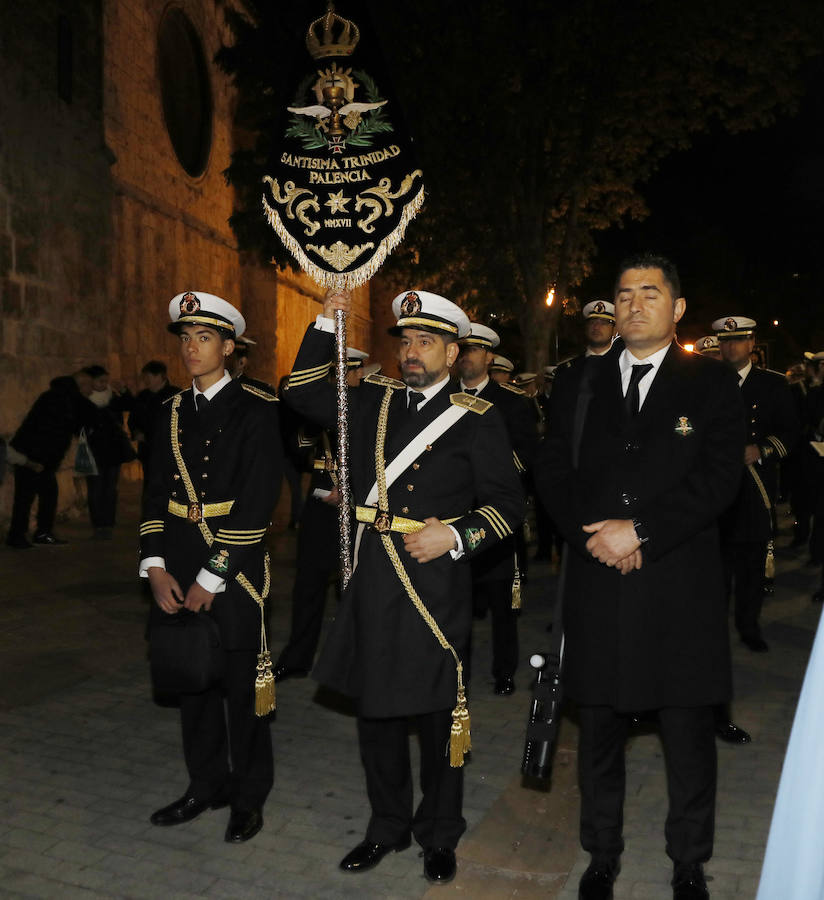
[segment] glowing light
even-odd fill
[[[548,291],[545,302],[548,307],[552,306],[555,296],[555,291],[554,287]]]
[[[689,352],[694,352],[694,344],[690,343],[686,343],[685,345],[684,343],[684,349]]]
[[[776,327],[779,326],[779,321],[778,319],[774,319],[772,324]]]

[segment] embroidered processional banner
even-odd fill
[[[269,222],[302,269],[324,288],[355,288],[369,279],[403,238],[407,225],[422,206],[424,195],[423,172],[418,168],[394,98],[390,96],[376,47],[362,47],[357,24],[336,14],[330,2],[326,14],[309,25],[305,41],[309,55],[296,78],[293,100],[283,111],[276,135],[277,150],[272,162],[272,174],[265,177],[264,208]]]

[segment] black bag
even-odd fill
[[[152,679],[156,692],[172,694],[204,692],[219,681],[223,675],[225,659],[218,626],[212,617],[206,613],[193,613],[185,608],[175,614],[162,614],[154,616],[149,633],[149,653]]]

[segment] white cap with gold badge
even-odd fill
[[[168,305],[171,322],[167,328],[173,333],[179,333],[184,325],[204,325],[222,330],[231,338],[240,337],[245,330],[246,325],[244,317],[234,306],[218,296],[198,291],[187,291],[174,296]]]
[[[480,346],[488,350],[498,347],[500,343],[499,335],[492,329],[484,325],[474,322],[470,324],[470,334],[461,340],[462,345],[467,345]]]
[[[584,319],[599,318],[615,323],[615,315],[614,304],[608,301],[602,301],[601,300],[588,302],[583,308],[582,312]]]
[[[361,368],[364,364],[364,360],[368,358],[369,353],[352,347],[347,347],[347,367],[350,369]]]
[[[695,343],[694,346],[695,351],[704,354],[719,353],[720,347],[718,338],[714,335],[710,335],[699,338]]]
[[[505,372],[512,373],[514,370],[514,363],[507,358],[501,355],[495,355],[492,363],[489,367],[489,372]]]
[[[409,290],[396,296],[392,304],[392,310],[397,320],[396,325],[388,331],[392,334],[399,334],[402,328],[429,330],[454,336],[455,340],[468,336],[470,332],[469,319],[460,307],[448,300],[436,294],[420,290]]]
[[[732,339],[752,336],[757,325],[756,321],[748,317],[742,316],[728,316],[717,319],[712,323],[711,327],[716,333],[719,340]]]

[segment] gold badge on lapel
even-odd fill
[[[684,437],[689,435],[694,432],[694,428],[689,420],[687,416],[679,416],[674,431]]]

